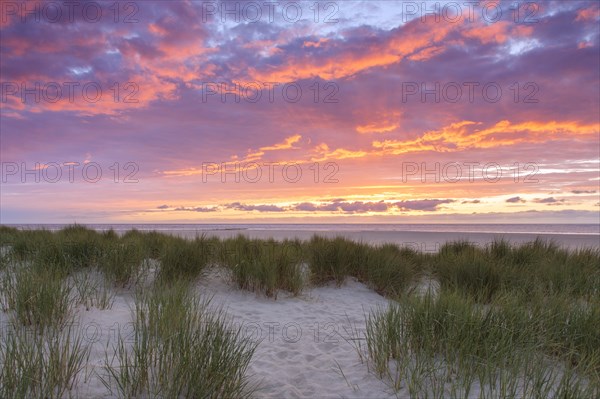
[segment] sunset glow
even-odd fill
[[[279,2],[277,6],[261,2],[176,1],[100,2],[68,9],[62,2],[3,0],[0,18],[1,84],[0,153],[2,169],[1,223],[301,222],[482,223],[600,223],[600,8],[597,1],[481,1],[467,8],[462,2],[430,2],[424,11],[420,1]]]

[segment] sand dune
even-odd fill
[[[306,398],[310,397],[349,398],[371,398],[394,397],[393,392],[384,382],[368,371],[367,365],[361,362],[356,350],[347,340],[351,338],[350,327],[360,331],[364,330],[366,313],[371,309],[387,305],[387,300],[364,285],[350,279],[339,289],[332,285],[310,289],[297,298],[282,294],[275,300],[235,288],[229,283],[225,274],[214,269],[196,286],[198,292],[212,297],[211,306],[223,308],[232,319],[235,325],[241,327],[245,334],[260,342],[248,370],[252,383],[259,385],[254,396],[260,398]],[[124,335],[131,333],[131,312],[134,302],[131,292],[125,291],[116,296],[112,310],[103,310],[78,308],[79,324],[93,344],[87,371],[87,381],[83,374],[73,393],[78,397],[108,397],[108,391],[94,372],[101,374],[108,346],[108,354],[112,353],[111,345],[119,328]]]

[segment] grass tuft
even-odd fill
[[[246,370],[256,345],[243,337],[240,330],[233,329],[222,312],[208,310],[209,301],[190,294],[188,283],[178,280],[155,286],[153,290],[138,293],[136,301],[134,342],[130,348],[121,335],[113,346],[114,354],[111,359],[107,354],[104,383],[111,391],[115,388],[120,397],[138,396],[211,398],[220,397],[248,397],[253,391],[246,376]]]
[[[305,284],[305,278],[300,260],[302,251],[301,244],[296,241],[252,240],[240,235],[232,239],[225,240],[221,254],[221,262],[232,271],[233,280],[239,288],[264,293],[266,296],[276,298],[279,290],[287,291],[295,295],[299,295]]]
[[[9,325],[5,330],[0,345],[0,397],[7,398],[28,398],[32,397],[47,398],[60,398],[65,397],[68,391],[72,389],[78,380],[79,373],[83,370],[89,358],[90,348],[86,343],[81,332],[70,326],[62,330],[38,334],[28,329],[13,325]]]
[[[12,273],[8,273],[3,276],[3,304],[6,310],[12,310],[17,321],[24,326],[32,326],[42,331],[49,327],[60,328],[69,320],[73,303],[70,293],[71,285],[61,276],[50,269],[42,269],[20,265]]]
[[[196,279],[208,264],[210,260],[210,253],[209,242],[203,235],[192,240],[174,237],[170,238],[168,244],[164,247],[160,257],[161,265],[159,274],[159,278],[166,281],[171,281],[179,279]]]

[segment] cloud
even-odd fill
[[[452,152],[463,151],[469,149],[483,149],[527,143],[546,143],[551,140],[566,140],[574,137],[591,138],[598,135],[600,124],[596,123],[590,124],[584,124],[574,121],[530,121],[515,123],[508,120],[502,120],[487,128],[482,128],[483,122],[466,121],[455,122],[440,129],[427,131],[416,139],[375,141],[372,143],[374,148],[380,149],[385,153],[398,155],[407,153],[423,151]]]
[[[19,95],[10,95],[2,104],[0,159],[39,162],[81,160],[88,151],[102,165],[106,177],[109,165],[137,161],[141,185],[115,185],[111,191],[92,191],[89,185],[73,184],[69,190],[93,209],[145,209],[162,206],[147,214],[166,219],[177,205],[161,206],[162,202],[188,205],[172,217],[208,216],[184,212],[213,212],[214,217],[229,218],[235,209],[218,205],[217,212],[185,201],[194,197],[198,204],[239,204],[238,220],[274,216],[267,213],[288,211],[330,213],[343,221],[347,214],[374,213],[383,218],[400,212],[393,202],[408,198],[501,199],[497,211],[519,209],[524,199],[504,204],[504,199],[514,195],[513,173],[504,174],[498,184],[489,184],[478,174],[472,183],[464,174],[457,184],[398,184],[402,162],[435,163],[470,161],[497,162],[506,171],[514,164],[539,163],[539,173],[548,191],[536,192],[532,185],[520,185],[530,208],[550,208],[529,198],[580,194],[578,209],[592,209],[597,170],[599,98],[597,93],[599,64],[598,5],[591,2],[546,2],[538,24],[515,24],[509,12],[496,24],[482,22],[422,23],[419,18],[407,23],[384,9],[382,3],[357,2],[349,8],[356,18],[341,17],[338,24],[312,24],[309,18],[296,24],[268,23],[201,23],[201,2],[182,1],[164,3],[139,2],[138,24],[113,23],[112,12],[104,7],[104,21],[96,24],[80,20],[64,24],[36,23],[30,15],[24,24],[17,15],[2,26],[2,55],[0,59],[3,81],[33,86],[35,82],[100,82],[104,93],[99,103],[69,102],[63,90],[63,101],[22,103]],[[278,162],[274,184],[269,184],[265,166],[260,184],[220,184],[218,171],[202,186],[202,162],[227,163],[245,161]],[[272,103],[267,89],[258,103],[234,102],[229,94],[225,104],[220,93],[203,103],[202,82],[220,83],[277,82]],[[45,208],[65,185],[48,186],[14,185],[2,190],[2,200],[33,209]],[[435,104],[430,94],[424,103],[420,92],[403,102],[402,82],[424,83],[429,90],[436,83],[458,82],[463,92],[460,102]],[[299,163],[305,176],[293,186],[281,179],[281,164]],[[298,103],[283,102],[281,89],[290,79],[301,86],[304,94]],[[482,89],[487,82],[496,82],[502,87],[502,98],[495,104],[483,100]],[[335,185],[312,184],[314,175],[322,182],[329,172],[322,161],[336,161]],[[139,103],[124,103],[127,82],[137,83]],[[420,215],[422,209],[436,210],[445,206],[409,203],[402,205]],[[336,104],[325,103],[328,82],[334,82]],[[533,96],[539,103],[523,102],[532,92],[526,83],[535,83],[539,89]],[[472,103],[465,82],[478,82]],[[112,86],[119,81],[121,101],[114,101]],[[345,200],[330,200],[351,193],[362,196]],[[521,168],[520,183],[532,171]],[[168,197],[157,199],[157,193],[169,193]],[[446,207],[459,212],[460,205]],[[463,207],[468,212],[482,207]]]
[[[594,194],[597,192],[594,190],[572,190],[571,193],[576,194]]]
[[[543,204],[557,204],[563,202],[565,202],[565,199],[556,199],[553,197],[547,197],[545,198],[537,198],[533,200],[533,202]]]
[[[243,204],[239,202],[235,202],[224,205],[225,208],[232,209],[240,211],[247,211],[270,212],[281,212],[285,211],[285,208],[275,205],[257,205]]]
[[[164,204],[156,207],[158,208],[156,209],[169,209],[170,207],[169,205]]]
[[[500,21],[495,23],[482,25],[476,25],[470,28],[465,29],[462,33],[463,36],[470,39],[476,39],[483,44],[495,43],[502,44],[506,42],[509,38],[513,38],[521,36],[530,36],[533,31],[533,27],[519,25],[517,26],[508,21]]]
[[[576,21],[594,21],[600,19],[600,8],[597,4],[593,4],[592,6],[578,10],[577,14]]]
[[[533,28],[517,25],[508,21],[500,21],[490,25],[481,18],[469,23],[463,14],[455,23],[437,23],[432,17],[423,22],[418,18],[389,30],[364,25],[354,28],[345,29],[342,35],[329,38],[318,46],[307,46],[307,39],[301,38],[277,45],[281,52],[264,60],[264,67],[248,67],[248,73],[254,80],[288,82],[305,79],[318,78],[329,80],[348,78],[379,68],[388,67],[402,62],[407,59],[413,62],[422,62],[430,60],[443,53],[452,45],[464,45],[466,41],[473,47],[504,44],[510,38],[531,36]]]
[[[369,152],[361,150],[350,150],[342,148],[338,148],[334,150],[330,150],[329,146],[325,143],[318,144],[313,150],[314,155],[309,159],[314,162],[319,162],[329,160],[339,160],[357,158],[362,158],[368,156]]]
[[[356,131],[361,134],[376,133],[386,133],[391,132],[395,130],[400,126],[399,122],[398,122],[401,116],[401,112],[395,112],[388,114],[376,114],[377,120],[372,122],[356,126]]]
[[[173,210],[176,211],[181,211],[198,212],[202,213],[213,212],[217,211],[219,209],[216,207],[209,207],[211,208],[206,207],[202,207],[198,206],[200,207],[178,207]]]
[[[395,205],[399,208],[405,211],[409,210],[428,211],[437,211],[439,206],[445,204],[456,202],[454,200],[446,199],[442,200],[438,199],[426,199],[424,200],[408,200],[396,202]]]
[[[296,204],[294,207],[295,210],[302,211],[308,211],[312,212],[313,211],[317,211],[318,209],[317,205],[314,204],[309,202],[304,202],[302,203]]]
[[[525,200],[518,196],[514,196],[516,197],[512,197],[505,200],[506,203],[522,203],[526,202]]]
[[[345,212],[354,213],[377,212],[384,212],[388,210],[388,205],[382,201],[376,202],[371,202],[353,201],[355,202],[340,203],[340,209]]]
[[[373,202],[356,201],[348,202],[342,199],[335,199],[328,202],[319,203],[305,202],[296,204],[291,208],[297,211],[320,212],[333,212],[356,213],[379,212],[386,212],[389,208],[388,204],[383,201]]]
[[[299,142],[302,136],[298,134],[285,138],[284,142],[275,144],[271,146],[260,147],[260,151],[273,151],[287,149],[297,149],[299,148],[292,145],[298,142]]]
[[[356,129],[357,132],[362,134],[373,133],[384,133],[391,132],[398,128],[400,124],[396,123],[377,122],[372,124],[366,125],[357,126]]]

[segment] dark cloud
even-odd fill
[[[433,211],[438,210],[438,206],[445,204],[456,202],[454,200],[446,199],[426,199],[424,200],[409,200],[396,202],[395,205],[399,208],[403,210]]]
[[[563,202],[566,200],[564,199],[556,199],[553,197],[548,197],[544,198],[537,198],[532,201],[536,203],[547,204],[551,204]]]
[[[594,190],[572,190],[571,193],[576,194],[594,194],[597,192]]]
[[[319,209],[318,208],[315,204],[308,202],[305,202],[297,204],[294,207],[295,210],[300,211],[316,211]]]
[[[505,202],[510,203],[522,203],[526,202],[525,200],[518,196],[514,196],[516,197],[512,197],[505,200]]]
[[[181,211],[198,212],[203,213],[210,212],[214,212],[218,210],[218,208],[216,207],[210,207],[212,208],[204,207],[178,207],[173,210],[175,211]]]
[[[340,209],[345,212],[355,213],[374,212],[384,212],[388,210],[388,205],[382,201],[376,202],[367,202],[356,201],[349,203],[340,203]]]
[[[269,205],[265,204],[257,205],[243,204],[239,202],[235,202],[233,203],[225,204],[224,207],[230,209],[242,211],[247,211],[270,212],[281,212],[285,211],[285,208],[274,205]]]
[[[294,205],[291,209],[298,211],[305,211],[316,212],[318,211],[325,212],[363,213],[372,212],[384,212],[388,210],[389,206],[384,201],[372,202],[368,202],[358,201],[348,202],[342,199],[334,199],[329,202],[316,204],[309,202],[305,202]]]

